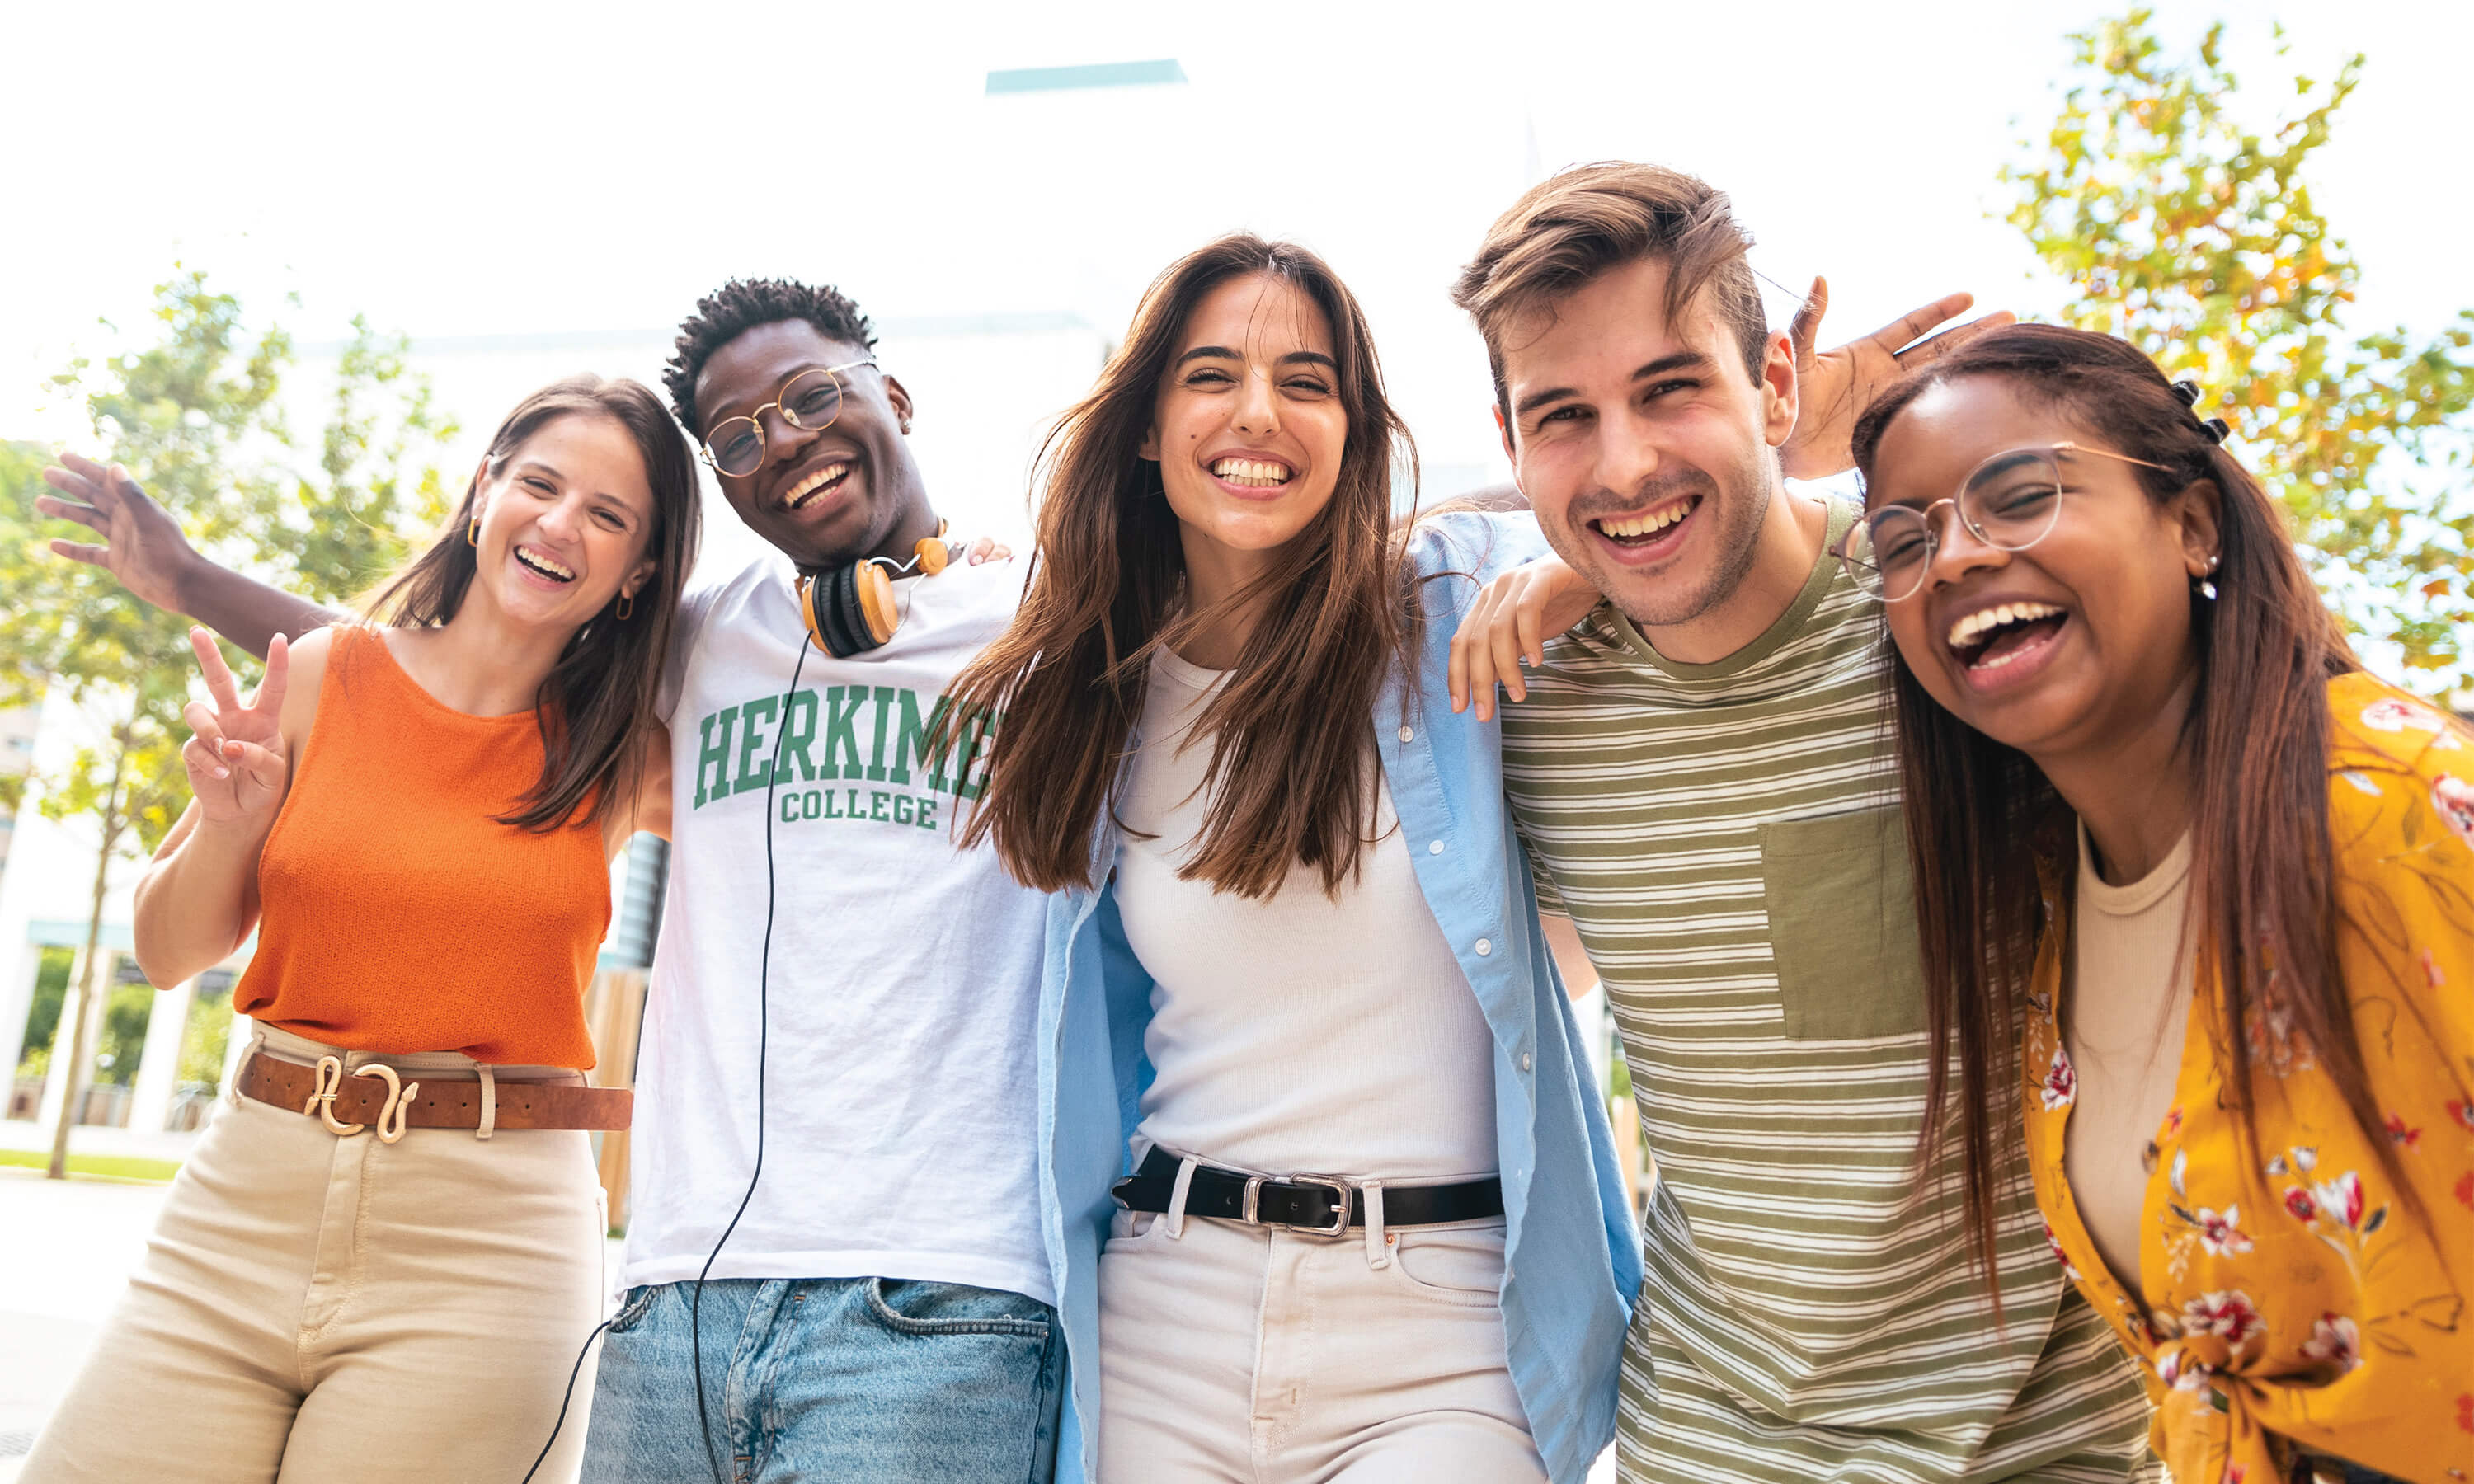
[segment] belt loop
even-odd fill
[[[266,1034],[263,1027],[253,1020],[254,1032],[234,1068],[227,1093],[230,1104],[237,1109],[242,1100],[240,1084],[255,1057],[262,1050],[266,1041]]]
[[[1385,1228],[1383,1184],[1380,1180],[1362,1183],[1358,1187],[1361,1194],[1367,1256],[1370,1268],[1376,1270],[1387,1268],[1392,1262],[1391,1245]]]
[[[1187,1204],[1192,1179],[1200,1161],[1192,1157],[1184,1157],[1180,1161],[1178,1171],[1175,1181],[1168,1209],[1164,1216],[1168,1235],[1173,1239],[1182,1239]]]
[[[494,1135],[497,1105],[495,1074],[492,1066],[486,1064],[475,1064],[479,1081],[481,1102],[479,1118],[475,1133],[476,1139],[488,1140]]]

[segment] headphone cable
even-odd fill
[[[764,837],[767,885],[764,926],[760,954],[759,1026],[755,1156],[748,1182],[735,1213],[711,1251],[693,1284],[691,1305],[691,1354],[700,1431],[717,1484],[731,1484],[718,1454],[715,1451],[701,1364],[700,1321],[701,1297],[712,1267],[752,1201],[764,1163],[765,1125],[765,1083],[768,1038],[769,957],[775,913],[776,890],[772,827],[774,790],[778,780],[789,712],[813,640],[803,628],[799,655],[776,718],[775,747],[769,763],[764,799]]]
[[[761,1173],[764,1148],[764,1093],[768,1024],[769,952],[775,906],[772,804],[788,727],[788,714],[813,638],[803,632],[800,652],[776,717],[775,746],[768,769],[764,808],[765,863],[767,882],[765,922],[760,957],[759,1033],[755,1158],[746,1188],[729,1224],[714,1246],[692,1285],[691,1307],[691,1342],[700,1431],[717,1484],[730,1484],[718,1454],[715,1452],[701,1366],[700,1307],[702,1292],[714,1263],[750,1204]],[[570,1407],[576,1379],[593,1345],[614,1323],[616,1315],[594,1327],[575,1359],[556,1421],[541,1451],[523,1476],[523,1484],[529,1484],[554,1446]]]

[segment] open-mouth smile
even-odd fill
[[[2071,617],[2061,607],[2035,601],[2011,601],[1993,605],[1962,616],[1953,623],[1944,636],[1947,649],[1957,658],[1964,674],[1974,682],[2012,679],[2013,668],[2049,655]]]
[[[550,582],[563,585],[574,581],[577,575],[574,569],[531,546],[520,543],[513,548],[514,559],[527,570]]]
[[[1634,561],[1653,560],[1664,556],[1680,545],[1691,517],[1703,504],[1704,494],[1692,493],[1662,502],[1642,512],[1594,517],[1586,522],[1588,528],[1624,558]]]
[[[1268,458],[1231,456],[1215,459],[1208,464],[1208,471],[1222,481],[1240,490],[1273,491],[1285,487],[1295,476],[1295,470],[1285,462]]]
[[[784,511],[796,512],[826,498],[846,480],[853,468],[851,462],[843,459],[836,459],[821,466],[799,479],[787,490],[779,502]]]

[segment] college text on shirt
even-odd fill
[[[829,821],[874,823],[935,829],[943,799],[977,800],[982,791],[994,716],[982,710],[960,718],[942,740],[950,699],[894,686],[832,684],[816,688],[761,695],[703,715],[696,728],[693,810],[725,798],[773,788],[776,816],[786,825]],[[945,741],[932,753],[932,740]]]

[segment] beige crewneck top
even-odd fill
[[[2184,931],[2192,850],[2187,831],[2164,860],[2138,881],[2111,886],[2098,873],[2095,849],[2081,824],[2073,928],[2073,959],[2064,1019],[2068,1049],[2077,1076],[2077,1095],[2067,1125],[2065,1161],[2072,1195],[2089,1233],[2118,1276],[2135,1292],[2139,1287],[2141,1232],[2152,1161],[2147,1151],[2175,1101],[2193,978],[2195,943]]]

